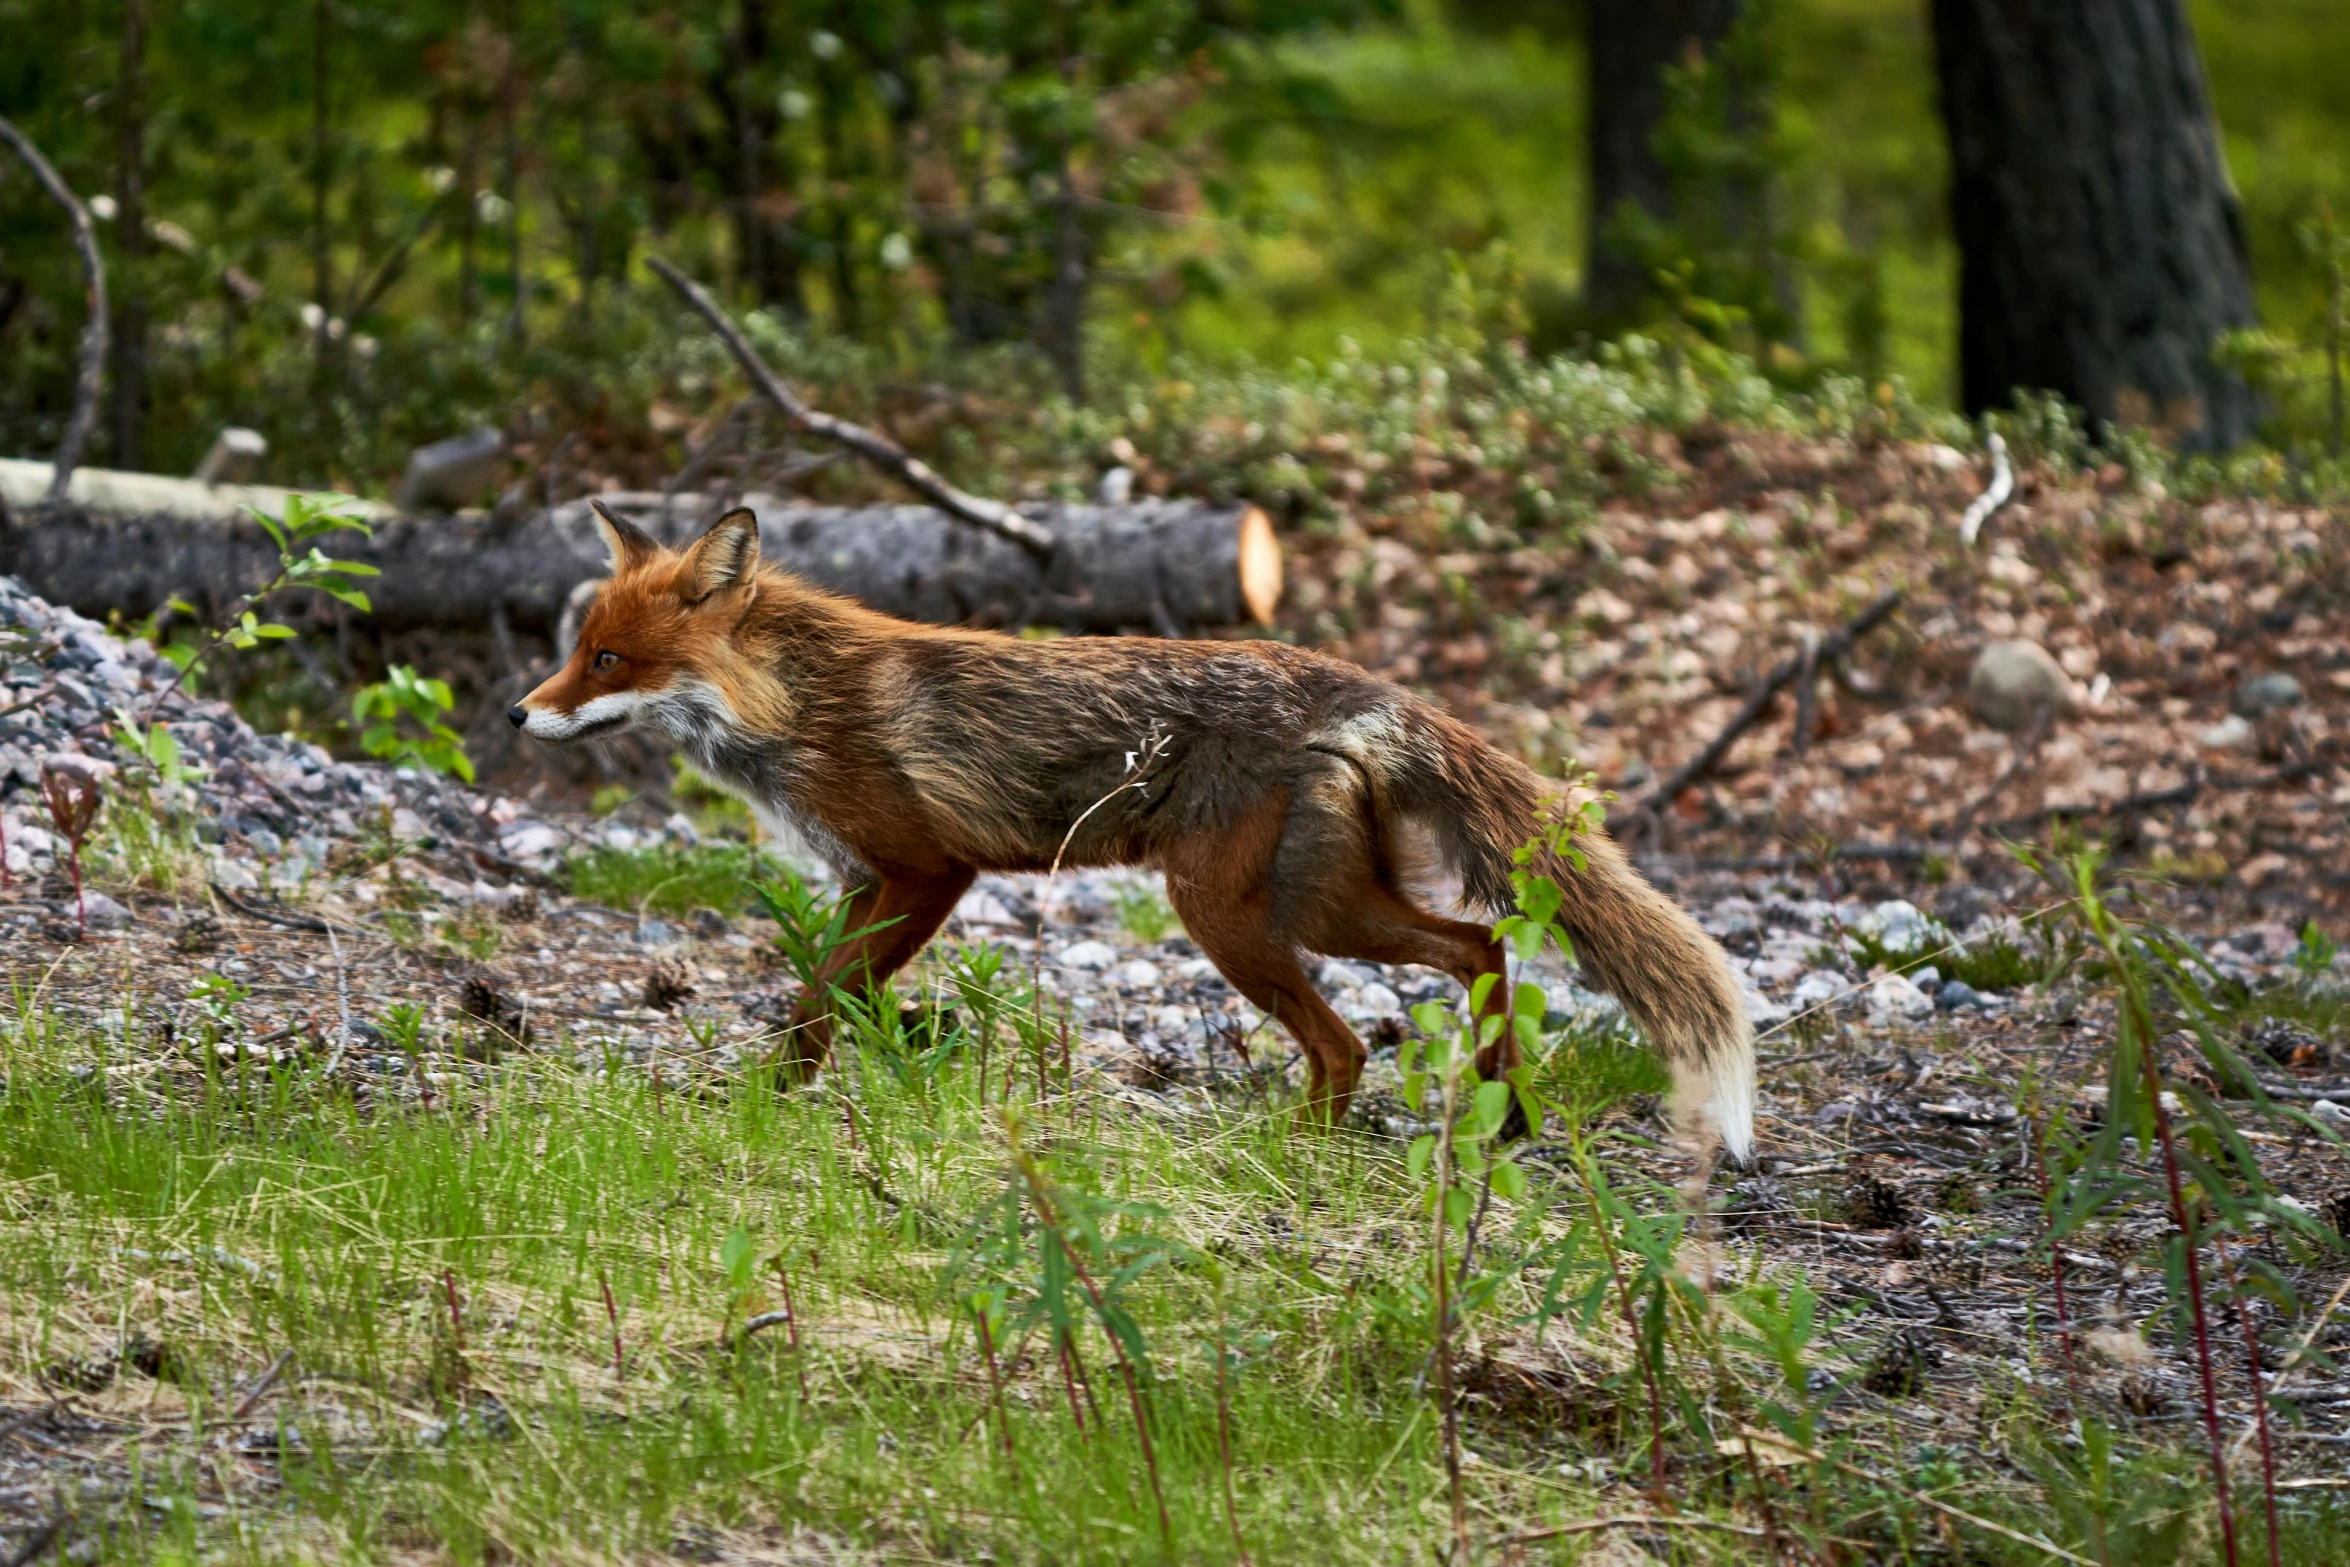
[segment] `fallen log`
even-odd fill
[[[981,532],[927,505],[815,506],[755,493],[740,498],[760,515],[762,553],[774,563],[885,612],[927,622],[1111,632],[1142,629],[1168,635],[1269,620],[1282,589],[1282,553],[1260,508],[1185,500],[1146,500],[1123,506],[1035,505],[1022,513],[1049,527],[1058,543],[1044,558],[998,534]],[[88,469],[75,472],[63,501],[44,501],[50,465],[0,459],[0,568],[46,598],[94,616],[146,617],[181,597],[209,616],[276,572],[276,547],[240,507],[278,514],[285,491]],[[337,535],[326,552],[382,571],[365,585],[382,629],[485,626],[501,615],[510,629],[552,635],[576,589],[606,572],[606,553],[584,499],[511,518],[475,513],[416,518],[367,502],[372,536]],[[666,542],[690,539],[723,507],[717,497],[637,492],[598,498]]]

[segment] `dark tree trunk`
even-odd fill
[[[144,61],[146,25],[145,0],[125,0],[117,94],[119,174],[118,239],[124,262],[114,337],[115,426],[114,461],[118,468],[137,470],[144,467],[143,424],[148,327],[143,260],[148,251],[144,196]]]
[[[1586,312],[1597,325],[1621,320],[1633,311],[1651,286],[1640,257],[1616,241],[1627,207],[1656,222],[1673,217],[1673,182],[1655,151],[1654,136],[1665,107],[1664,68],[1688,63],[1693,52],[1714,52],[1738,22],[1744,0],[1589,0],[1587,37],[1590,210],[1585,291]]]
[[[1044,293],[1043,343],[1071,403],[1083,403],[1085,396],[1084,351],[1084,323],[1090,280],[1087,237],[1079,207],[1080,197],[1069,148],[1065,139],[1058,149],[1056,170],[1057,192],[1051,280]]]
[[[1932,0],[1938,71],[1951,150],[1953,225],[1961,255],[1961,392],[1969,413],[2007,406],[2017,389],[2054,391],[2086,410],[2096,426],[2148,425],[2194,447],[2226,448],[2251,435],[2257,411],[2253,395],[2211,357],[2220,334],[2255,321],[2241,222],[2183,0]]]

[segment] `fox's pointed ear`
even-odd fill
[[[753,510],[738,507],[721,517],[688,551],[682,581],[690,601],[697,602],[748,582],[757,569],[759,554],[758,522]]]
[[[590,505],[610,553],[611,573],[617,575],[643,563],[657,553],[659,546],[651,536],[607,507],[601,499],[590,499]]]

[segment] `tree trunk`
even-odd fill
[[[123,259],[114,342],[115,434],[113,460],[118,467],[134,470],[144,467],[143,428],[147,334],[144,258],[149,250],[144,205],[144,61],[146,25],[145,0],[125,0],[116,103],[119,165],[118,241]]]
[[[1085,397],[1084,352],[1084,322],[1089,282],[1086,241],[1070,148],[1065,137],[1058,147],[1056,171],[1058,198],[1056,205],[1052,280],[1045,291],[1043,333],[1047,352],[1054,364],[1065,394],[1072,403],[1082,404]]]
[[[754,494],[767,560],[892,615],[935,623],[1057,626],[1074,631],[1159,630],[1163,635],[1269,619],[1281,594],[1281,554],[1264,513],[1252,506],[1170,501],[1034,508],[1060,542],[1049,561],[924,505],[808,506]],[[160,611],[176,594],[210,617],[276,572],[276,548],[238,508],[243,502],[275,515],[285,492],[85,469],[75,477],[66,503],[41,505],[50,465],[0,459],[0,567],[46,598],[99,617],[115,610],[132,619]],[[391,632],[427,625],[480,629],[502,614],[514,631],[552,633],[578,587],[605,574],[605,551],[585,501],[508,520],[476,515],[409,518],[377,506],[370,538],[349,532],[324,543],[326,554],[377,566],[383,575],[363,583],[375,608],[370,625]],[[718,502],[700,496],[641,493],[600,497],[657,536],[682,544],[718,512]]]
[[[1623,222],[1636,215],[1661,223],[1674,217],[1672,181],[1655,150],[1654,136],[1665,108],[1664,69],[1689,62],[1691,53],[1715,51],[1738,21],[1744,0],[1589,0],[1587,41],[1590,207],[1585,288],[1585,311],[1597,325],[1622,321],[1634,311],[1651,287],[1641,256],[1619,241]]]
[[[1961,391],[1970,414],[2006,406],[2018,390],[2052,390],[2084,409],[2098,428],[2146,425],[2197,448],[2228,448],[2252,434],[2257,405],[2244,383],[2215,364],[2211,351],[2221,334],[2255,321],[2242,225],[2183,0],[1932,0],[1937,62],[1952,158],[1952,213],[1961,259]]]

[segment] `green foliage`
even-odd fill
[[[2077,955],[2077,943],[2067,944],[2058,928],[2045,922],[2029,921],[2012,930],[2005,926],[1978,938],[1963,941],[1941,930],[1904,945],[1890,945],[1879,935],[1863,931],[1846,931],[1844,939],[1851,961],[1865,973],[1882,966],[1891,972],[1906,973],[1932,966],[1943,979],[1957,979],[1980,991],[2003,991],[2047,983],[2068,969]]]
[[[565,870],[571,895],[614,908],[681,917],[702,906],[732,915],[751,901],[751,880],[761,869],[753,850],[732,844],[662,845],[628,849],[598,847],[577,852],[569,861]]]
[[[463,749],[461,736],[445,721],[456,705],[448,684],[440,679],[420,676],[411,666],[393,665],[384,681],[363,686],[352,695],[354,719],[365,726],[359,742],[369,756],[457,777],[470,784],[475,769]]]
[[[1181,932],[1181,926],[1174,910],[1162,893],[1148,883],[1130,882],[1119,885],[1113,892],[1113,906],[1120,927],[1143,942],[1154,944]]]

